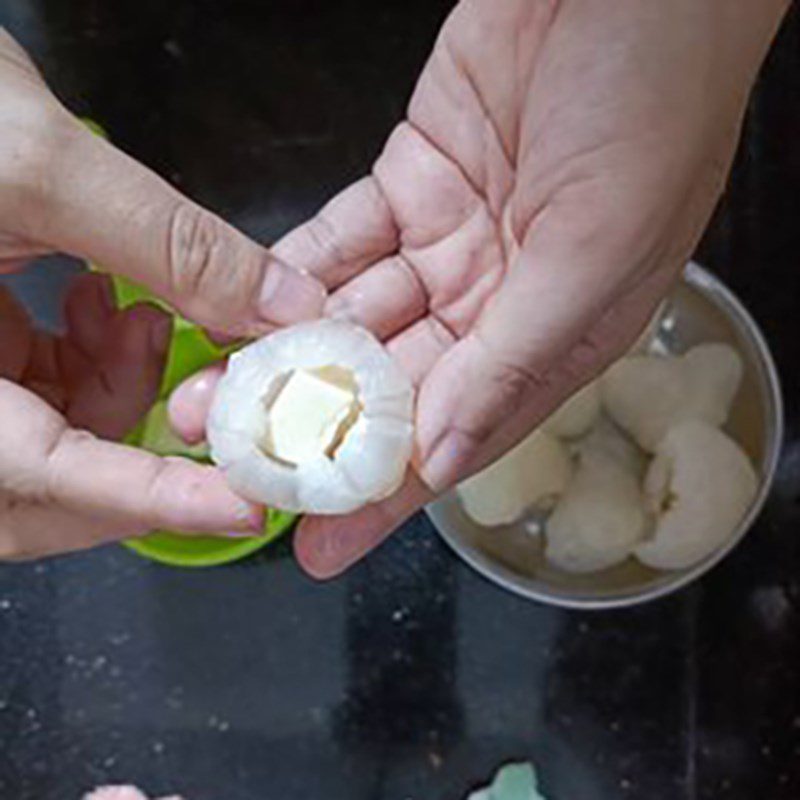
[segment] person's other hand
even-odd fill
[[[147,453],[96,438],[119,439],[132,429],[151,405],[157,393],[171,329],[170,317],[152,306],[140,305],[121,312],[115,309],[109,279],[85,273],[72,286],[66,302],[66,332],[60,337],[36,331],[10,293],[0,286],[0,558],[24,558],[83,548],[125,536],[137,536],[159,527],[215,532],[228,531],[244,533],[260,531],[262,512],[231,493],[218,470],[181,459],[161,459]]]
[[[273,250],[283,260],[318,276],[332,292],[326,311],[354,319],[379,334],[418,385],[416,470],[396,496],[346,518],[306,518],[295,537],[298,557],[310,573],[323,577],[338,574],[435,494],[494,459],[532,430],[561,400],[627,351],[688,259],[721,193],[735,148],[749,91],[784,10],[784,0],[537,0],[463,0],[446,23],[411,100],[407,118],[392,133],[370,176],[345,190],[308,223],[288,234]],[[200,435],[203,405],[190,385],[172,401],[177,428],[188,437]]]
[[[0,558],[17,558],[73,549],[162,526],[189,531],[259,531],[262,512],[231,493],[218,470],[178,459],[161,459],[93,436],[118,438],[132,427],[154,399],[168,337],[167,318],[149,306],[115,313],[106,280],[88,277],[81,279],[68,301],[68,330],[61,339],[38,334],[8,292],[0,293]],[[59,250],[87,259],[144,284],[195,321],[232,336],[257,335],[278,325],[318,316],[326,293],[317,279],[290,268],[217,217],[193,204],[140,164],[92,134],[56,101],[22,49],[0,28],[0,272],[11,272],[36,255]]]

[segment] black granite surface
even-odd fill
[[[152,792],[179,790],[192,800],[454,800],[506,758],[533,758],[552,800],[728,800],[798,800],[800,788],[800,369],[800,19],[795,12],[781,35],[756,93],[732,187],[701,249],[700,258],[734,287],[764,327],[784,379],[788,420],[786,447],[776,487],[758,524],[741,547],[701,583],[667,600],[625,612],[584,614],[551,609],[510,596],[475,576],[444,548],[423,516],[415,519],[391,543],[340,581],[317,586],[299,573],[285,544],[240,565],[206,572],[186,572],[155,566],[117,547],[30,565],[0,567],[0,799],[5,800],[71,800],[97,783],[131,780]],[[449,3],[430,0],[273,0],[269,2],[42,0],[0,0],[0,19],[33,53],[56,90],[74,110],[102,121],[117,143],[254,236],[269,241],[306,216],[339,187],[364,172],[397,119]],[[56,289],[70,269],[63,266],[24,276],[17,284],[44,319],[53,318]]]

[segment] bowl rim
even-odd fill
[[[700,292],[713,303],[738,319],[752,341],[759,366],[763,369],[767,393],[766,401],[774,416],[771,436],[767,441],[761,470],[761,479],[758,491],[746,514],[728,540],[702,561],[687,570],[674,573],[674,578],[638,592],[624,592],[606,597],[552,593],[530,585],[527,579],[465,543],[451,533],[440,529],[431,510],[436,504],[436,500],[425,509],[438,533],[451,549],[480,575],[513,594],[549,605],[572,610],[608,610],[631,607],[660,599],[679,591],[703,576],[723,560],[744,538],[761,512],[772,487],[779,462],[784,438],[784,407],[779,374],[765,336],[751,314],[731,289],[712,273],[694,261],[689,261],[682,273],[682,281]]]

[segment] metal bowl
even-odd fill
[[[520,524],[486,530],[472,521],[463,511],[453,491],[428,506],[429,517],[446,542],[474,569],[505,589],[531,599],[558,606],[587,609],[603,609],[635,605],[673,593],[703,575],[731,551],[744,536],[761,509],[773,481],[783,436],[783,410],[778,376],[769,350],[759,328],[739,301],[716,277],[692,262],[669,298],[655,336],[658,349],[679,353],[700,342],[719,341],[731,343],[742,356],[745,368],[742,385],[733,405],[726,429],[748,453],[760,477],[759,491],[748,512],[723,545],[703,561],[684,571],[658,572],[631,559],[614,568],[587,575],[572,575],[550,566],[544,559],[541,537],[532,537]]]

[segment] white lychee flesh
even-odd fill
[[[542,430],[538,430],[531,434],[517,446],[487,468],[459,484],[457,491],[465,512],[479,525],[490,527],[510,524],[520,519],[530,507],[549,507],[565,488],[571,473],[571,463],[567,449],[559,440]]]
[[[253,343],[231,356],[212,403],[207,430],[212,459],[221,467],[232,489],[247,499],[287,511],[321,514],[344,514],[394,493],[403,480],[412,450],[414,393],[410,380],[375,337],[364,329],[344,321],[322,320],[283,329]]]
[[[546,557],[549,562],[567,572],[585,573],[603,570],[627,559],[644,536],[647,518],[636,473],[613,455],[597,448],[583,452],[574,477],[546,523]]]
[[[758,484],[757,476],[747,456],[730,437],[707,423],[689,420],[671,429],[658,448],[645,480],[645,490],[651,510],[656,514],[656,523],[652,537],[637,549],[636,554],[640,561],[654,568],[670,570],[686,568],[704,559],[725,542],[742,519],[756,496]]]
[[[722,425],[727,419],[732,402],[740,385],[743,368],[741,358],[735,350],[727,344],[711,343],[696,346],[680,357],[648,355],[624,358],[609,369],[602,379],[601,386],[603,405],[615,422],[632,435],[643,449],[652,453],[670,428],[685,420],[701,420],[713,425]]]
[[[582,436],[590,430],[598,418],[601,406],[599,385],[597,381],[593,381],[580,389],[571,396],[541,425],[547,432],[559,437],[571,439]]]

